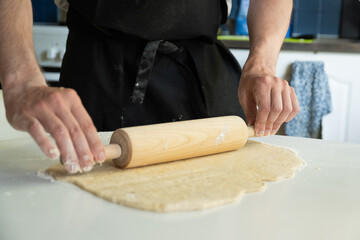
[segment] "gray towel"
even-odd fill
[[[299,114],[285,126],[285,133],[289,136],[294,136],[318,138],[322,117],[331,112],[331,99],[328,80],[324,70],[324,66],[323,62],[297,61],[292,64],[292,77],[290,84],[294,89],[298,98],[301,110]]]

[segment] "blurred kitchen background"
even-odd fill
[[[289,81],[294,88],[299,98],[302,110],[297,119],[282,129],[281,134],[296,136],[319,138],[332,141],[360,143],[360,0],[294,0],[294,6],[290,26],[279,57],[277,67],[277,76]],[[34,46],[38,61],[49,84],[53,86],[58,86],[59,72],[66,45],[67,29],[65,25],[66,13],[58,8],[52,0],[32,0],[34,17]],[[219,28],[219,38],[231,51],[242,66],[247,58],[249,51],[248,31],[246,23],[247,12],[250,0],[232,0],[232,7],[228,22]],[[7,123],[3,118],[4,106],[0,104],[0,127]],[[2,128],[2,132],[11,130]],[[1,133],[0,139],[5,134]]]
[[[301,38],[305,39],[326,38],[335,38],[356,39],[360,38],[360,0],[293,0],[293,12],[289,30],[286,37],[289,38]],[[250,0],[232,0],[232,7],[228,23],[220,28],[220,35],[235,35],[248,36],[248,30],[246,22],[247,12]]]

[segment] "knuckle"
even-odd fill
[[[73,126],[71,126],[68,131],[70,132],[68,133],[72,136],[78,136],[81,132],[81,130],[79,126],[75,125]]]
[[[275,105],[274,107],[273,105],[272,111],[275,113],[281,113],[283,111],[283,107],[280,105]]]
[[[56,91],[52,92],[49,96],[49,99],[51,103],[56,105],[59,106],[62,104],[63,100],[62,96],[61,95],[58,91]]]
[[[86,121],[86,122],[82,124],[82,128],[84,132],[91,132],[96,131],[96,130],[92,122],[90,121]]]
[[[292,111],[293,110],[291,105],[287,104],[283,107],[285,108],[282,110],[286,113],[291,113]]]
[[[45,137],[40,138],[38,141],[37,140],[39,146],[42,147],[44,147],[48,145],[48,143],[49,139]]]
[[[61,138],[64,134],[66,131],[65,127],[59,124],[58,124],[56,125],[55,125],[51,131],[53,136],[55,137],[53,138]]]
[[[260,80],[258,80],[261,85],[266,86],[266,87],[270,85],[272,80],[271,77],[267,76],[263,76],[258,79]]]
[[[37,113],[45,111],[46,107],[47,109],[45,101],[40,101],[36,103],[29,109],[23,109],[23,114],[30,113]]]
[[[271,109],[270,110],[270,106],[266,105],[265,106],[261,106],[259,107],[260,111],[261,112],[266,114],[267,113],[268,114],[269,113]]]
[[[266,121],[265,120],[261,120],[257,119],[255,125],[256,129],[265,127]]]
[[[27,126],[27,131],[30,133],[35,133],[37,132],[39,128],[38,123],[34,120],[29,120]]]
[[[78,100],[80,99],[78,95],[74,89],[68,88],[66,89],[64,89],[64,90],[66,97],[72,100]]]
[[[284,80],[281,80],[282,84],[284,88],[288,88],[289,86],[289,85],[288,81]]]
[[[282,84],[283,80],[281,79],[276,77],[273,79],[274,82],[277,86],[281,86],[283,83]]]
[[[269,121],[267,121],[266,126],[267,131],[268,129],[272,129],[273,125],[273,122]]]

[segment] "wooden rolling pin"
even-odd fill
[[[129,168],[173,161],[235,150],[245,145],[249,136],[254,137],[254,129],[247,126],[241,118],[236,116],[228,116],[224,117],[220,117],[167,123],[118,129],[113,134],[110,141],[110,145],[105,146],[106,159],[112,159],[116,166],[122,168]]]

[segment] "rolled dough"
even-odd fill
[[[239,201],[244,193],[260,191],[266,187],[264,181],[276,181],[280,179],[293,177],[295,170],[305,163],[290,150],[253,141],[249,141],[244,147],[235,151],[168,163],[123,170],[115,167],[112,161],[107,161],[101,166],[96,166],[91,172],[73,175],[68,174],[62,165],[58,164],[51,167],[45,171],[58,180],[72,183],[89,192],[99,197],[115,203],[135,208],[153,211],[166,212],[201,210]]]

